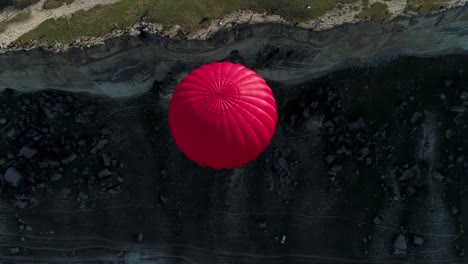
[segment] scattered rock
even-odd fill
[[[410,121],[411,121],[412,124],[414,124],[421,118],[422,114],[420,112],[417,112],[413,113],[413,114]]]
[[[346,152],[346,150],[347,150],[345,146],[343,146],[336,151],[336,152],[339,156],[340,155]]]
[[[23,178],[23,175],[14,167],[9,167],[6,171],[4,175],[4,180],[12,186],[14,187],[18,187]]]
[[[421,237],[416,235],[413,238],[413,244],[419,246],[423,245],[424,241],[425,240]]]
[[[20,248],[19,247],[15,247],[10,249],[10,253],[14,255],[18,254],[20,252]]]
[[[31,147],[26,145],[27,146],[23,146],[19,152],[19,155],[21,155],[29,159],[31,159],[37,152],[37,150],[36,150]]]
[[[334,161],[335,157],[332,155],[327,155],[325,159],[326,163],[329,164]]]
[[[350,131],[355,131],[359,129],[364,127],[364,121],[361,117],[360,119],[349,124],[348,127]]]
[[[62,164],[66,164],[71,162],[75,160],[76,158],[77,160],[77,156],[74,152],[70,154],[61,160],[61,161]]]
[[[52,173],[51,179],[52,181],[56,181],[60,179],[62,176],[60,173],[56,172],[53,174]]]
[[[362,148],[360,151],[361,155],[361,157],[365,158],[363,157],[366,157],[369,153],[370,152],[368,147],[364,147],[366,148]]]
[[[448,129],[446,130],[445,131],[445,137],[450,140],[452,139],[452,136],[453,134],[452,130]]]
[[[281,168],[285,170],[288,170],[288,164],[285,158],[284,157],[280,157],[278,161]]]
[[[334,125],[333,121],[329,120],[325,123],[324,122],[324,126],[327,127],[333,127]]]
[[[15,203],[15,204],[17,207],[23,209],[21,208],[25,208],[28,202],[27,201],[17,200]]]
[[[432,176],[433,178],[439,181],[443,181],[445,177],[438,172],[437,171],[433,171]]]
[[[465,112],[466,108],[464,105],[456,105],[458,106],[454,106],[450,108],[450,111],[454,112],[461,113]]]
[[[79,194],[79,198],[82,200],[87,200],[89,196],[85,193],[81,192]]]
[[[109,167],[111,164],[111,159],[108,153],[103,153],[102,156],[103,163],[105,167]]]
[[[343,168],[343,166],[339,164],[334,164],[331,168],[330,170],[333,172],[340,172]]]
[[[377,225],[381,225],[382,223],[382,218],[381,220],[380,216],[376,216],[373,220],[374,224]]]
[[[412,186],[408,187],[407,192],[407,194],[411,196],[412,195],[417,191],[412,187],[410,187]]]
[[[447,87],[447,88],[451,86],[453,82],[453,80],[445,80],[444,83],[445,87]]]
[[[407,244],[405,236],[401,234],[399,234],[396,238],[394,242],[394,254],[397,255],[402,255],[406,254],[407,246]]]
[[[464,100],[468,98],[468,92],[466,91],[462,91],[460,94],[460,99]]]
[[[96,146],[90,151],[93,154],[97,154],[97,152],[103,149],[110,141],[107,139],[104,139],[100,140]]]
[[[113,133],[110,129],[104,128],[100,130],[100,131],[102,135],[107,135],[105,136],[109,135],[112,135]]]
[[[12,139],[16,139],[15,138],[17,134],[17,130],[13,127],[12,127],[8,129],[6,133],[7,136]]]

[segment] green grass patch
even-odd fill
[[[445,0],[407,0],[407,10],[408,10],[423,14],[437,11],[448,7],[449,1]]]
[[[390,13],[387,4],[380,2],[376,2],[368,6],[364,6],[362,10],[357,16],[358,19],[368,19],[368,18],[376,20],[384,20],[390,17]]]
[[[65,4],[69,5],[73,3],[76,0],[46,0],[43,5],[43,9],[54,9],[60,7]]]
[[[27,20],[31,17],[30,12],[20,12],[12,18],[8,20],[1,22],[0,23],[0,33],[4,32],[7,28],[9,26],[13,24],[21,22]]]
[[[20,37],[20,41],[39,40],[48,42],[52,41],[69,42],[81,37],[89,37],[106,34],[115,28],[125,28],[133,24],[144,16],[146,21],[170,25],[178,24],[185,30],[193,30],[208,25],[211,20],[221,17],[237,10],[251,10],[263,13],[276,14],[295,22],[301,22],[313,19],[336,7],[338,3],[345,4],[355,3],[359,0],[317,0],[313,1],[305,0],[233,0],[229,1],[213,0],[123,0],[112,5],[98,6],[87,11],[78,11],[70,18],[49,19],[30,32]]]

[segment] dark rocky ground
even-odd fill
[[[350,69],[332,73],[315,81],[292,87],[271,84],[279,107],[279,122],[277,132],[269,148],[255,161],[242,168],[219,171],[198,167],[182,154],[171,139],[167,122],[167,101],[155,91],[140,97],[119,100],[53,91],[24,94],[6,91],[0,96],[1,152],[0,160],[2,197],[0,212],[1,226],[0,260],[4,263],[352,263],[467,263],[463,216],[468,204],[465,197],[468,162],[465,158],[467,146],[468,56],[458,54],[436,58],[404,58],[373,68]]]

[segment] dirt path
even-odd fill
[[[24,11],[31,11],[31,18],[27,20],[22,22],[16,23],[12,26],[7,27],[6,31],[0,34],[0,45],[7,45],[29,31],[30,31],[38,26],[47,19],[68,16],[77,11],[82,10],[88,10],[98,5],[103,5],[115,3],[121,0],[77,0],[70,5],[64,5],[58,8],[49,10],[43,10],[42,6],[45,0],[41,0],[36,4],[31,6]],[[7,17],[11,17],[14,15],[10,12]]]

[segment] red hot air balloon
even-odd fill
[[[252,70],[241,65],[228,62],[215,62],[201,67],[192,71],[184,78],[174,92],[169,105],[169,124],[171,133],[178,147],[187,157],[203,167],[210,167],[216,169],[229,169],[244,165],[257,158],[260,153],[265,150],[274,134],[277,122],[277,106],[271,90],[263,79]]]

